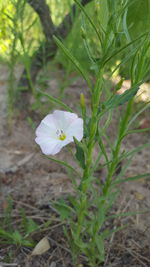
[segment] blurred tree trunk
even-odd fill
[[[48,5],[46,4],[46,0],[27,0],[28,3],[34,10],[38,15],[40,19],[45,37],[45,41],[40,45],[38,49],[33,56],[30,70],[32,83],[34,84],[34,83],[39,72],[43,65],[55,57],[57,50],[57,46],[54,41],[53,38],[53,34],[62,39],[65,39],[66,37],[69,33],[72,28],[73,24],[73,18],[75,17],[76,11],[76,6],[74,5],[73,4],[71,12],[67,15],[65,17],[61,24],[61,25],[56,28],[53,23],[51,17],[50,11]],[[22,92],[25,90],[27,93],[27,88],[30,88],[31,86],[28,81],[27,76],[26,70],[24,70],[19,82],[18,86],[22,88]],[[82,0],[81,2],[83,6],[87,4],[93,0]]]

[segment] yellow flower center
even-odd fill
[[[66,135],[64,134],[63,130],[57,130],[56,133],[58,137],[58,139],[62,141],[66,139]]]
[[[62,132],[59,136],[59,140],[63,141],[64,140],[66,139],[66,135],[63,133]]]

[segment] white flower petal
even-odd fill
[[[55,110],[53,114],[55,122],[58,126],[60,130],[61,128],[65,133],[65,131],[74,120],[78,118],[78,116],[76,114],[69,112],[56,110],[56,112]]]
[[[57,132],[56,127],[55,129],[52,125],[52,127],[46,124],[42,121],[38,127],[37,127],[36,131],[36,135],[42,137],[52,138],[57,139],[56,130]]]
[[[74,136],[78,141],[82,141],[81,140],[83,137],[83,120],[80,118],[78,118],[72,122],[69,126],[66,132],[66,135],[69,137],[67,138],[72,137]]]
[[[65,119],[67,122],[67,127],[74,121],[79,117],[75,114],[70,112],[65,112],[64,115],[65,115]]]
[[[64,111],[59,111],[57,110],[53,112],[53,118],[55,122],[57,128],[63,130],[65,129],[66,125],[66,123],[64,115]]]
[[[54,155],[58,153],[61,149],[63,146],[61,141],[59,140],[50,139],[41,137],[37,137],[35,140],[37,144],[39,144],[42,151],[45,155]]]
[[[41,121],[48,126],[50,128],[54,130],[56,130],[57,126],[55,122],[55,120],[53,114],[49,114]]]

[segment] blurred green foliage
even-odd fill
[[[131,0],[130,6],[127,9],[124,15],[124,25],[121,25],[124,30],[120,33],[126,36],[129,40],[135,38],[143,32],[150,29],[150,0]],[[16,15],[16,4],[23,1],[26,2],[25,0],[7,0],[0,3],[0,14],[1,12],[0,21],[0,54],[4,56],[8,56],[9,52],[10,45],[13,37],[12,32],[12,21]],[[29,5],[28,3],[25,4],[24,15],[19,20],[16,25],[19,32],[19,28],[23,27],[24,35],[26,42],[27,47],[32,38],[33,43],[32,54],[40,42],[44,38],[42,30],[39,19],[37,15]],[[70,35],[67,39],[71,48],[80,56],[80,55],[84,58],[85,53],[85,49],[83,45],[82,38],[82,32],[81,27],[85,29],[85,22],[86,24],[86,36],[89,43],[94,42],[96,47],[92,47],[92,51],[99,53],[99,48],[94,34],[84,17],[85,16],[81,15],[77,17],[74,25],[73,30]],[[105,30],[108,24],[108,20],[110,9],[115,11],[118,7],[115,5],[115,1],[96,0],[88,4],[86,8],[89,14],[97,25],[98,28],[102,27]],[[56,26],[60,24],[65,16],[70,10],[74,0],[47,0],[47,4],[49,5],[51,12],[52,20]],[[18,42],[17,46],[20,53],[22,52]],[[126,28],[130,29],[129,30],[127,35]],[[123,0],[124,3],[129,1]]]
[[[22,52],[23,47],[21,43],[22,41],[20,37],[21,35],[24,40],[25,40],[24,45],[25,50],[27,47],[29,55],[31,55],[36,48],[37,48],[38,44],[43,38],[43,34],[40,22],[38,16],[26,2],[26,0],[20,0],[22,1],[14,0],[7,0],[4,2],[0,3],[0,14],[1,12],[0,21],[0,29],[1,27],[0,36],[0,56],[5,58],[9,60],[14,39],[16,38],[15,48],[16,54],[21,55],[23,54],[23,50]],[[31,48],[32,45],[32,50]]]
[[[137,0],[135,1],[131,1],[131,5],[129,9],[128,10],[127,19],[129,30],[129,32],[131,36],[131,38],[135,38],[141,33],[145,31],[150,31],[150,0]]]
[[[20,55],[23,53],[22,48],[20,44],[19,35],[20,31],[24,36],[25,42],[25,47],[30,47],[29,51],[29,55],[33,54],[35,50],[36,50],[40,43],[44,38],[44,37],[40,21],[37,15],[27,2],[26,0],[8,0],[0,2],[0,15],[1,13],[0,20],[0,56],[6,59],[9,59],[10,52],[11,48],[11,44],[14,38],[14,21],[16,22],[15,27],[15,34],[18,33],[18,40],[16,45],[16,49]],[[63,18],[69,11],[71,4],[72,0],[59,1],[61,0],[48,0],[47,2],[49,6],[51,13],[53,22],[55,25],[59,25],[63,19]],[[24,9],[22,15],[18,14],[18,12],[22,12],[20,8],[24,4]],[[30,46],[32,42],[32,47]]]
[[[81,65],[86,72],[91,75],[96,74],[102,61],[108,58],[115,53],[105,68],[105,72],[109,74],[114,70],[115,74],[120,75],[128,80],[130,71],[126,63],[133,60],[133,55],[139,52],[142,41],[132,42],[150,29],[150,0],[114,0],[94,0],[85,6],[84,9],[95,26],[96,30],[95,32],[86,14],[78,6],[74,18],[72,12],[72,5],[76,2],[73,0],[46,0],[50,9],[51,17],[53,22],[56,27],[60,25],[66,15],[70,13],[72,20],[72,28],[64,41],[63,39],[64,44],[74,57]],[[18,63],[21,63],[26,71],[27,76],[34,99],[38,100],[36,107],[40,105],[40,101],[36,92],[36,88],[32,82],[31,73],[32,56],[35,54],[39,47],[43,47],[43,63],[45,62],[44,45],[45,38],[40,20],[36,13],[27,2],[27,0],[8,0],[0,2],[0,61],[7,62],[9,68],[8,87],[8,106],[9,114],[13,114],[13,110],[14,104],[20,91],[25,89],[17,86],[16,79],[16,67]],[[67,86],[74,79],[76,75],[71,76],[70,73],[75,71],[72,63],[58,47],[57,53],[53,61],[50,62],[51,69],[58,66],[55,62],[64,67],[64,75],[59,84],[60,97],[62,97]],[[46,63],[43,69],[43,75],[39,79],[46,79],[47,76]],[[133,44],[124,49],[121,47],[133,42]],[[150,48],[147,52],[147,58],[149,59],[150,53]],[[116,49],[121,49],[121,53],[116,53]],[[148,72],[145,80],[149,80],[149,74]],[[40,84],[37,85],[42,89]],[[44,74],[44,69],[46,70]]]

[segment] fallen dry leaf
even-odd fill
[[[138,192],[135,192],[134,195],[137,200],[142,200],[146,197],[144,195]]]
[[[50,249],[50,245],[48,240],[47,237],[45,237],[39,241],[33,250],[31,254],[31,256],[40,255],[44,254],[44,253]]]

